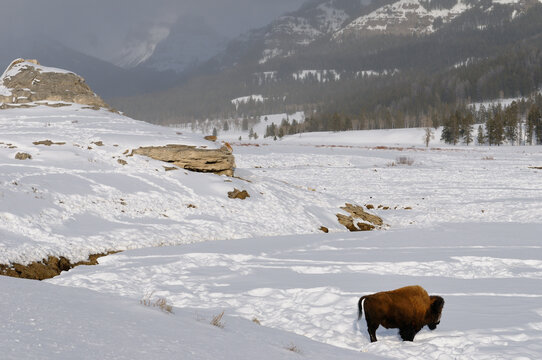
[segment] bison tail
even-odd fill
[[[363,300],[368,296],[364,296],[360,298],[358,302],[358,319],[359,321],[362,317],[363,313]]]

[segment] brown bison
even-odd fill
[[[439,296],[429,296],[425,289],[419,286],[407,286],[396,290],[381,292],[361,297],[358,303],[358,321],[362,316],[364,311],[371,342],[377,342],[376,331],[380,324],[386,328],[399,328],[399,333],[403,341],[412,341],[417,333],[427,324],[430,330],[434,330],[440,322],[441,315],[444,304],[443,298]]]

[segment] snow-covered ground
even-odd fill
[[[452,147],[433,140],[429,149],[422,146],[423,129],[301,134],[274,141],[269,139],[233,144],[239,178],[165,170],[162,163],[136,156],[128,157],[122,153],[137,146],[187,142],[199,146],[218,146],[189,134],[136,122],[111,113],[82,110],[40,108],[0,111],[0,263],[37,261],[47,255],[63,255],[75,260],[105,250],[129,250],[100,259],[99,266],[76,268],[44,283],[0,277],[0,287],[5,295],[0,299],[0,346],[3,358],[153,358],[222,359],[287,358],[538,359],[542,357],[542,189],[541,181],[542,146]],[[401,342],[395,329],[377,331],[378,342],[370,344],[363,319],[357,322],[356,303],[360,295],[414,284],[423,285],[429,293],[443,296],[446,302],[441,325],[433,332],[423,328],[412,343]],[[349,233],[337,223],[335,215],[345,203],[372,204],[388,226],[377,232]],[[144,298],[164,299],[173,306],[173,315],[139,303]],[[226,198],[232,188],[246,189],[252,196],[244,201]],[[224,329],[209,326],[211,317],[225,311]],[[31,142],[46,139],[67,144],[48,147]],[[32,154],[32,160],[13,159],[20,150]],[[317,231],[322,224],[330,229],[329,235]],[[129,162],[123,166],[116,161],[120,158]]]

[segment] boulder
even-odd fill
[[[246,198],[250,197],[249,193],[245,190],[240,191],[239,189],[234,188],[234,190],[230,192],[228,192],[228,197],[231,199],[236,199],[245,200]]]
[[[15,156],[15,159],[22,160],[32,159],[32,156],[30,154],[22,152],[17,152]]]
[[[37,102],[41,102],[46,105],[53,106],[58,106],[58,104],[47,104],[48,101],[54,102],[75,103],[89,106],[95,108],[106,108],[112,110],[101,98],[92,91],[83,78],[71,72],[59,69],[41,66],[37,60],[33,60],[17,59],[10,64],[0,79],[0,103],[3,103],[1,108],[8,108],[15,104],[26,107]]]
[[[141,155],[149,157],[153,159],[166,162],[187,170],[199,172],[208,172],[222,175],[233,176],[235,165],[234,157],[231,151],[225,147],[218,149],[204,149],[193,146],[170,144],[165,146],[161,146],[141,147],[132,151],[132,155]]]
[[[374,229],[377,227],[383,227],[383,221],[380,217],[366,212],[363,207],[346,203],[344,207],[340,208],[345,211],[350,215],[336,214],[339,223],[346,227],[348,230],[353,232],[358,231],[369,231]]]

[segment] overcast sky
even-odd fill
[[[3,2],[0,13],[0,32],[6,36],[20,36],[25,39],[36,34],[50,37],[78,50],[106,60],[115,58],[115,53],[128,42],[137,39],[143,41],[156,41],[167,35],[167,30],[178,20],[186,17],[201,16],[208,25],[214,28],[225,37],[232,38],[252,28],[261,27],[280,15],[298,8],[305,0],[95,0],[91,1],[73,0],[16,0]]]

